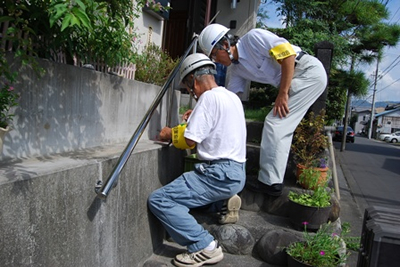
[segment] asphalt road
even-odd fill
[[[367,207],[372,205],[400,209],[400,146],[373,139],[369,139],[362,136],[356,136],[355,143],[346,143],[344,151],[340,151],[340,142],[333,143],[339,158],[342,169],[354,197],[359,207],[362,215]]]

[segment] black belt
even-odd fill
[[[296,57],[295,60],[295,67],[297,64],[304,55],[309,54],[303,51],[300,51]]]
[[[205,161],[201,161],[201,163],[205,163],[209,165],[217,164],[222,163],[228,163],[232,160],[226,159],[217,159],[219,160]]]
[[[298,55],[296,56],[295,60],[298,61],[304,56],[302,55],[306,55],[307,53],[303,51],[300,51]]]

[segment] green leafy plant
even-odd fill
[[[247,120],[258,121],[263,122],[268,114],[272,108],[270,107],[263,107],[259,109],[255,109],[245,108],[245,117]]]
[[[171,9],[171,7],[169,6],[163,6],[160,2],[153,0],[146,0],[145,3],[145,7],[152,9],[157,12],[162,11],[167,11]]]
[[[321,159],[325,160],[324,164],[326,164],[326,158],[323,154],[328,146],[328,140],[324,133],[324,122],[325,112],[323,109],[320,114],[316,116],[312,111],[305,117],[302,120],[295,130],[293,141],[291,147],[296,162],[306,167],[315,167],[321,163]]]
[[[19,94],[16,93],[13,86],[8,82],[3,82],[5,83],[0,83],[0,127],[2,128],[6,128],[12,120],[14,116],[14,114],[10,112],[11,108],[18,105],[18,102]]]
[[[346,262],[349,254],[346,250],[346,245],[344,237],[349,233],[343,230],[340,234],[333,232],[333,229],[330,223],[325,224],[314,234],[309,233],[307,230],[307,222],[303,222],[304,228],[303,235],[304,241],[295,242],[290,244],[286,249],[286,253],[295,259],[303,263],[313,266],[320,266],[329,267],[338,266]]]
[[[325,188],[327,187],[321,187],[321,186],[316,188],[313,192],[307,193],[308,192],[299,193],[292,191],[290,191],[288,196],[291,201],[298,203],[302,205],[313,207],[320,207],[318,208],[329,207],[331,204],[331,192],[327,192],[329,191]]]
[[[19,94],[15,92],[14,88],[11,83],[14,83],[17,72],[12,72],[4,55],[1,55],[0,58],[0,127],[5,128],[12,122],[14,115],[11,111],[11,108],[18,105]]]
[[[153,43],[149,43],[146,47],[144,51],[139,55],[137,57],[136,63],[136,67],[135,80],[158,85],[163,85],[170,73],[175,67],[178,64],[179,60],[175,60],[170,57],[168,53],[164,51],[158,46]]]
[[[299,176],[297,181],[303,188],[310,189],[316,189],[317,187],[324,186],[327,182],[331,173],[325,164],[324,168],[323,166],[319,167],[301,168],[298,165],[298,170]]]

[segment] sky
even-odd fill
[[[379,64],[378,71],[378,77],[382,77],[378,81],[376,87],[375,102],[382,101],[395,101],[400,103],[400,42],[395,48],[385,48],[383,54],[382,60]],[[376,69],[376,62],[374,62],[370,65],[360,65],[357,69],[364,72],[366,78],[370,80],[370,87],[367,96],[361,99],[372,104],[374,91],[374,80]],[[261,4],[267,7],[267,14],[269,18],[264,20],[267,27],[276,28],[283,27],[275,12],[276,8],[270,0],[267,0],[265,4]],[[387,6],[390,14],[387,22],[391,24],[400,24],[400,0],[390,0]]]

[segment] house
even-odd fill
[[[386,108],[386,110],[382,112],[375,115],[374,126],[374,133],[392,133],[396,131],[400,131],[400,104],[396,104],[398,105],[391,106]]]
[[[234,0],[230,1],[206,0],[171,0],[169,1],[156,1],[165,6],[169,6],[168,15],[163,16],[162,12],[156,13],[152,11],[148,12],[144,9],[143,16],[138,18],[135,22],[140,31],[148,34],[144,38],[159,44],[174,58],[180,57],[189,45],[194,34],[199,34],[205,26],[212,22],[217,22],[231,29],[230,33],[240,36],[256,26],[256,22],[257,12],[260,4],[260,0],[244,0],[240,1]],[[152,36],[149,39],[150,32]]]
[[[166,1],[158,1],[161,5],[170,7],[167,12],[155,12],[145,8],[142,15],[135,21],[135,25],[142,34],[141,42],[144,46],[147,42],[152,42],[162,47],[173,58],[178,58],[183,55],[185,51],[190,44],[194,34],[199,34],[210,22],[219,23],[231,29],[230,33],[238,36],[242,36],[251,29],[255,28],[258,9],[260,4],[260,0],[244,0],[240,1],[234,0],[174,0]],[[175,84],[175,89],[179,89],[179,84]],[[243,97],[247,97],[246,93]]]
[[[354,125],[354,129],[355,133],[366,133],[368,127],[368,123],[370,119],[371,114],[371,110],[369,109],[353,109],[352,112],[353,115],[356,114],[357,120]]]

